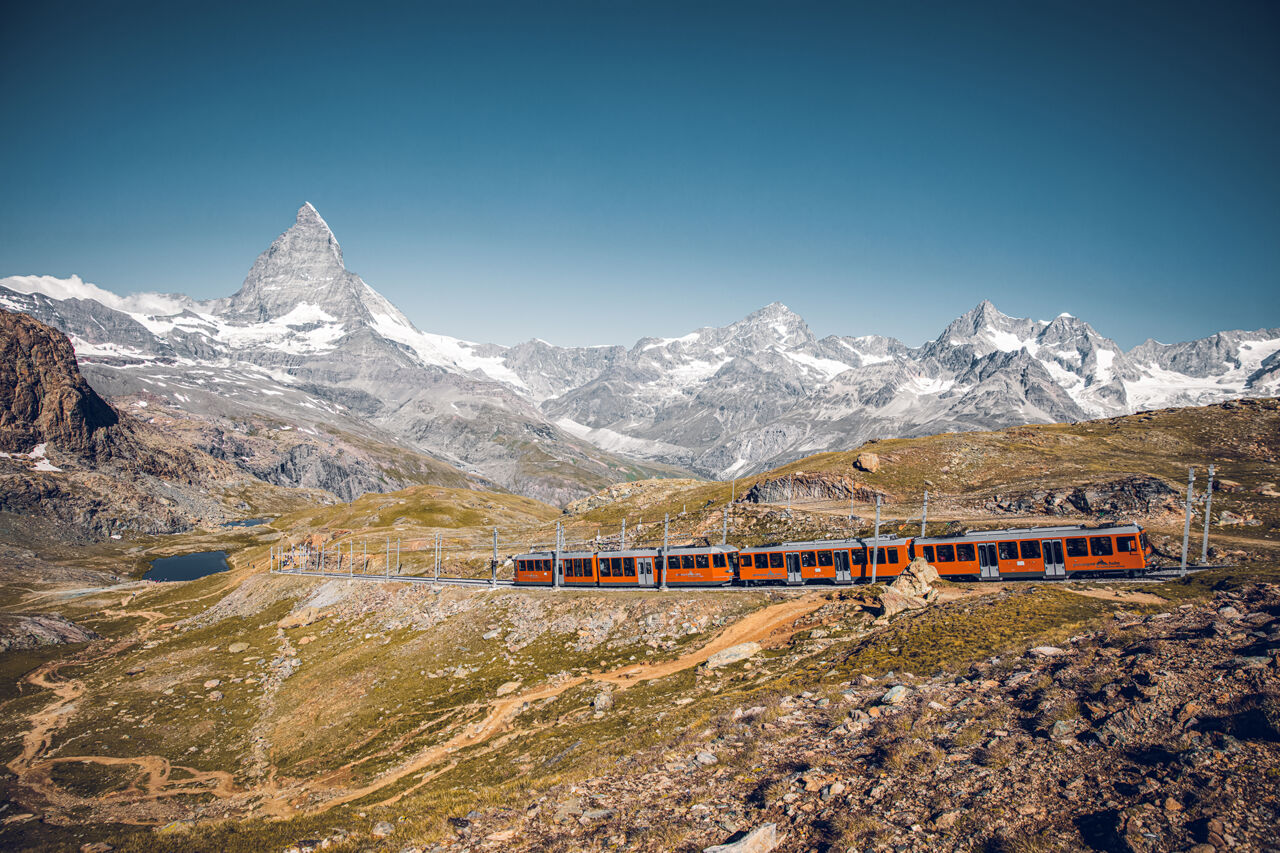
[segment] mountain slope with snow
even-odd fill
[[[1069,313],[1047,321],[1009,317],[985,300],[919,348],[876,335],[816,338],[802,318],[776,302],[726,327],[704,327],[677,338],[643,338],[630,347],[558,347],[537,339],[511,347],[475,343],[420,330],[388,300],[345,267],[340,244],[316,209],[305,203],[292,225],[254,262],[239,292],[204,303],[179,295],[145,294],[121,297],[74,277],[17,276],[0,280],[0,306],[31,314],[69,334],[89,381],[118,393],[168,394],[170,402],[219,414],[226,405],[280,414],[310,428],[332,425],[357,434],[363,429],[515,490],[550,500],[567,500],[592,488],[669,465],[720,478],[755,472],[808,453],[853,446],[867,439],[1105,416],[1164,406],[1199,405],[1233,397],[1271,395],[1280,391],[1280,329],[1223,332],[1197,341],[1168,345],[1150,341],[1127,351]]]

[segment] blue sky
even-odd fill
[[[76,274],[118,293],[155,289],[207,298],[229,294],[305,199],[315,204],[342,242],[347,264],[427,330],[507,344],[537,336],[561,344],[621,343],[730,322],[775,299],[788,303],[820,334],[886,333],[917,344],[985,297],[1009,314],[1047,319],[1068,310],[1128,347],[1149,336],[1175,342],[1226,329],[1280,325],[1280,3],[1074,3],[562,3],[326,4],[24,3],[8,8],[0,42],[0,274]]]

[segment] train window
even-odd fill
[[[694,556],[689,554],[681,555],[681,567],[684,569],[694,569]]]
[[[712,557],[712,566],[715,568],[726,568],[726,555],[722,554],[714,554]]]
[[[863,548],[851,550],[851,565],[866,565],[867,559],[866,550]]]
[[[737,568],[737,554],[731,552],[727,556],[729,566],[735,569]]]
[[[1041,559],[1040,543],[1035,540],[1024,540],[1020,542],[1021,559]]]
[[[769,562],[769,566],[772,568],[782,568],[784,564],[784,558],[782,552],[772,552],[768,554]]]
[[[812,567],[816,565],[816,561],[815,552],[811,551],[805,551],[800,553],[801,565],[803,567]]]
[[[900,560],[900,548],[895,547],[888,549],[888,562],[891,564],[898,564]]]
[[[667,557],[667,567],[668,571],[680,569],[680,558],[676,556]]]
[[[611,562],[609,558],[600,558],[599,563],[599,576],[603,578],[612,576],[611,567]]]
[[[817,554],[817,565],[823,567],[828,567],[833,565],[833,556],[831,551],[819,551]]]
[[[961,562],[972,561],[976,559],[976,554],[975,545],[970,543],[956,544],[956,559]]]
[[[635,558],[622,558],[622,574],[627,577],[635,577],[636,573]]]
[[[695,567],[699,569],[704,569],[709,568],[709,558],[707,554],[697,554],[695,557]]]
[[[997,544],[998,552],[998,558],[1001,560],[1014,560],[1018,559],[1018,550],[1016,541],[1002,541]]]
[[[749,568],[754,566],[754,558],[752,554],[744,553],[738,555],[738,565],[741,567]]]
[[[955,546],[947,544],[937,546],[937,558],[938,562],[955,562]]]
[[[1082,537],[1076,538],[1066,538],[1065,545],[1066,556],[1073,557],[1083,557],[1088,556],[1087,540]]]
[[[936,559],[934,546],[930,545],[923,546],[924,556],[927,562],[934,563]]]
[[[1113,554],[1113,546],[1111,538],[1107,536],[1098,536],[1089,538],[1090,550],[1091,556],[1109,556]]]
[[[1121,553],[1133,553],[1137,551],[1136,538],[1132,536],[1122,536],[1116,538],[1117,551]]]

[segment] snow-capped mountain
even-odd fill
[[[678,466],[713,477],[741,476],[811,452],[855,446],[864,439],[1098,417],[1161,406],[1201,404],[1232,397],[1272,395],[1280,391],[1280,329],[1223,332],[1200,341],[1170,345],[1149,341],[1127,352],[1069,313],[1047,321],[1008,317],[985,300],[919,348],[876,335],[816,338],[801,317],[776,302],[727,327],[704,327],[678,338],[643,338],[632,346],[562,348],[537,339],[511,347],[473,343],[421,330],[344,264],[339,243],[316,209],[306,203],[291,226],[255,262],[238,293],[203,303],[175,295],[117,296],[80,280],[23,275],[0,280],[0,305],[31,314],[69,334],[88,380],[106,394],[159,393],[196,412],[239,407],[355,435],[365,428],[521,492],[562,501],[607,482],[638,474],[632,459]]]

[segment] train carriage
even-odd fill
[[[859,540],[827,540],[804,542],[787,542],[742,549],[739,554],[738,579],[747,585],[782,583],[793,585],[810,582],[851,583],[852,550],[862,548]]]
[[[653,549],[634,549],[611,552],[602,552],[597,555],[599,576],[599,586],[603,588],[624,587],[640,587],[651,588],[657,585],[656,578],[656,569],[659,564],[660,551]]]
[[[534,552],[514,556],[515,571],[513,584],[519,586],[553,586],[555,556],[553,552]]]
[[[566,551],[560,553],[561,572],[561,583],[568,588],[587,587],[593,587],[598,585],[598,576],[596,554],[590,551]]]
[[[1147,544],[1140,526],[1132,524],[1097,528],[1067,526],[978,531],[961,536],[921,538],[914,540],[914,553],[923,556],[944,578],[990,580],[998,579],[1083,577],[1113,575],[1132,576],[1146,569]]]
[[[734,583],[737,570],[738,549],[731,546],[717,545],[715,546],[670,548],[666,553],[664,575],[659,581],[669,586],[725,586]]]

